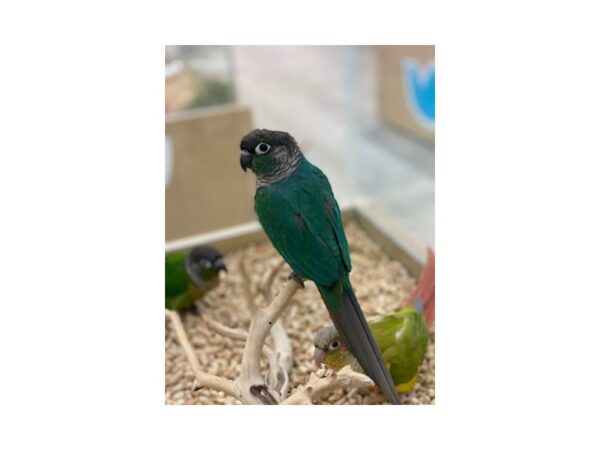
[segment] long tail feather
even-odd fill
[[[435,319],[435,257],[433,252],[429,247],[428,249],[427,262],[420,275],[417,286],[411,297],[409,304],[414,304],[416,308],[421,310],[424,315],[427,325],[430,326],[434,323]]]
[[[389,401],[393,404],[401,404],[395,389],[395,385],[378,347],[370,331],[365,318],[351,287],[344,287],[343,294],[344,298],[339,308],[332,306],[329,301],[324,301],[336,328],[352,353],[356,357],[364,371],[380,388]],[[321,291],[325,298],[329,293]]]

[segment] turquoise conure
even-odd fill
[[[316,284],[336,328],[358,360],[363,370],[381,389],[391,403],[400,404],[392,378],[368,326],[352,288],[349,278],[351,267],[350,254],[339,209],[327,177],[304,157],[294,138],[286,132],[265,130],[253,131],[242,138],[240,160],[244,172],[249,168],[256,174],[257,186],[255,197],[255,210],[261,224],[273,245],[286,261],[298,277],[311,280]]]

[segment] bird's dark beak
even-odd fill
[[[227,272],[227,268],[223,260],[218,260],[215,264],[215,266],[214,266],[217,271],[218,272],[222,270],[226,272]]]
[[[240,156],[240,160],[241,166],[244,171],[247,171],[248,168],[251,168],[253,158],[252,154],[246,151],[247,150],[242,150]]]
[[[323,349],[315,345],[314,360],[317,368],[320,368],[321,364],[323,364],[324,363],[325,353]]]

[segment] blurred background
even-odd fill
[[[253,210],[254,176],[241,170],[239,163],[239,143],[242,136],[256,127],[287,131],[294,136],[308,159],[323,170],[328,177],[341,207],[359,205],[388,232],[423,246],[434,247],[434,159],[435,87],[434,46],[167,46],[165,50],[166,174],[166,237],[168,241],[246,223],[255,219]]]

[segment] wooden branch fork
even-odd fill
[[[280,402],[285,394],[266,385],[264,378],[260,375],[260,353],[267,335],[273,325],[279,318],[300,286],[295,280],[289,280],[280,294],[276,297],[274,301],[264,308],[259,308],[250,325],[249,336],[243,352],[240,375],[235,382],[243,402],[247,404],[276,404]]]
[[[216,389],[236,398],[245,404],[309,404],[325,396],[337,388],[359,388],[373,385],[371,379],[365,375],[352,371],[348,365],[337,373],[321,369],[312,374],[307,385],[299,387],[288,399],[289,376],[292,366],[292,347],[282,322],[278,320],[293,298],[298,289],[304,287],[294,278],[290,278],[276,298],[272,299],[271,287],[277,273],[283,265],[283,261],[264,277],[258,290],[265,297],[266,307],[256,309],[249,289],[247,298],[250,311],[254,314],[248,331],[227,327],[214,320],[199,306],[199,312],[207,327],[219,334],[233,339],[246,341],[242,358],[240,374],[235,381],[205,373],[202,369],[177,311],[165,310],[166,317],[172,322],[178,340],[191,366],[196,378],[195,386]],[[264,353],[269,363],[269,370],[265,378],[260,373],[260,355]],[[274,350],[264,344],[269,332],[273,338]],[[250,282],[242,263],[241,269],[245,279]]]

